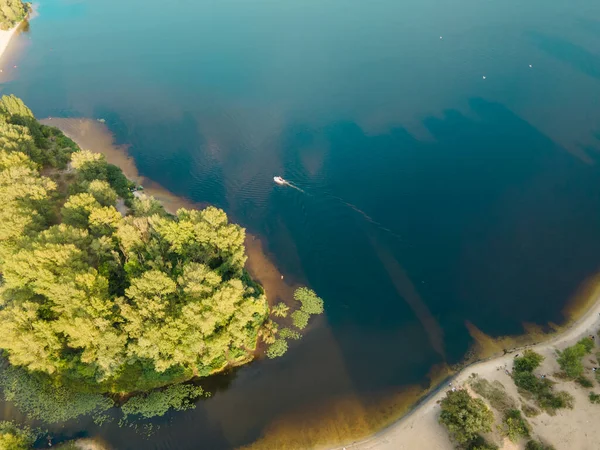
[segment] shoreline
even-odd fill
[[[8,30],[0,30],[0,59],[3,57],[11,41],[15,34],[22,25],[26,19],[23,20],[14,26],[14,27]]]
[[[548,335],[548,339],[541,342],[515,347],[507,351],[502,355],[485,358],[468,364],[455,374],[447,378],[436,386],[418,402],[402,417],[369,437],[341,446],[327,447],[332,450],[389,450],[403,448],[421,448],[420,445],[426,444],[438,450],[455,449],[445,428],[438,423],[439,408],[438,403],[446,394],[446,389],[449,385],[458,386],[463,385],[473,373],[479,374],[483,373],[498,372],[500,367],[512,367],[512,361],[519,352],[526,350],[532,350],[545,356],[554,355],[556,351],[573,344],[583,337],[596,334],[600,328],[600,286],[593,294],[594,300],[588,309],[578,318],[565,326],[562,330]],[[415,437],[424,432],[431,435],[421,436],[424,440],[414,443]],[[429,442],[430,438],[435,438],[436,443]],[[547,365],[554,361],[545,361]]]

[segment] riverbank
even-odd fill
[[[504,385],[508,394],[515,398],[520,398],[512,379],[505,371],[511,371],[514,357],[525,349],[532,349],[546,358],[539,372],[550,374],[558,372],[559,368],[555,360],[557,351],[574,344],[583,337],[596,334],[600,328],[600,293],[597,289],[593,294],[595,301],[588,311],[564,330],[544,342],[514,349],[501,356],[491,358],[471,364],[463,369],[448,381],[454,387],[465,386],[470,376],[474,374],[491,382],[496,380]],[[438,421],[440,411],[439,402],[446,396],[447,384],[437,388],[407,415],[387,428],[364,440],[338,447],[355,450],[391,450],[425,448],[433,450],[450,450],[454,449],[446,430]],[[590,402],[587,397],[590,389],[585,389],[572,382],[557,379],[556,389],[570,392],[575,397],[575,406],[573,410],[560,410],[554,417],[544,413],[529,420],[533,428],[533,435],[555,446],[557,450],[566,449],[594,449],[600,440],[600,430],[592,424],[600,422],[600,407]],[[592,367],[596,364],[586,360],[586,377],[593,379]],[[505,440],[501,445],[501,449],[512,449],[521,448]]]

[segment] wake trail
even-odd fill
[[[285,180],[284,184],[301,192],[306,194],[306,192],[302,189],[290,182],[286,181]]]
[[[329,197],[332,199],[336,200],[345,206],[349,208],[364,218],[367,222],[372,224],[377,228],[387,233],[396,238],[401,242],[406,243],[406,241],[399,235],[379,222],[374,219],[365,212],[353,204],[348,202],[341,198],[332,194],[324,193],[324,196]],[[282,183],[286,186],[293,188],[306,195],[313,196],[294,184],[286,180]]]
[[[372,224],[381,230],[386,232],[400,240],[404,242],[401,236],[397,234],[390,229],[386,227],[382,224],[374,219],[365,212],[359,208],[355,205],[346,201],[341,198],[331,194],[326,194],[330,197],[337,200],[354,211],[360,215],[368,222]]]

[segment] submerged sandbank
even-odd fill
[[[512,380],[505,370],[511,371],[514,357],[523,350],[530,349],[544,356],[545,360],[541,372],[551,374],[559,371],[556,361],[556,351],[572,345],[582,338],[590,335],[595,336],[600,328],[600,286],[594,290],[590,306],[583,315],[566,326],[558,333],[547,335],[548,339],[543,342],[512,349],[499,356],[494,357],[468,365],[460,371],[450,380],[445,382],[457,387],[463,385],[473,373],[492,382],[498,379],[506,388],[508,393],[515,398],[519,396]],[[450,450],[454,448],[445,429],[438,422],[440,408],[438,404],[446,394],[446,388],[440,387],[413,409],[409,414],[383,430],[362,441],[346,445],[345,449],[362,450],[389,450],[425,448],[444,450]],[[588,425],[600,421],[600,408],[588,400],[587,395],[589,390],[578,386],[574,382],[557,380],[557,389],[569,391],[575,398],[575,406],[573,410],[561,410],[556,416],[550,416],[544,412],[537,417],[528,419],[533,427],[533,434],[555,446],[557,450],[574,448],[583,449],[592,449],[600,439],[600,429]],[[506,441],[501,448],[514,448]]]

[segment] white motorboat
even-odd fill
[[[286,184],[286,182],[283,178],[279,176],[275,176],[273,179],[274,179],[274,182],[280,185],[282,185]]]

